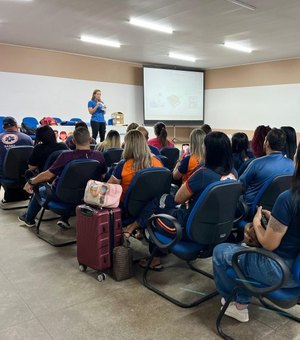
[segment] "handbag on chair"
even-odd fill
[[[122,189],[121,185],[117,184],[113,184],[100,182],[95,180],[89,180],[86,186],[84,197],[84,202],[91,205],[104,208],[116,208],[119,206],[120,198],[122,193]]]

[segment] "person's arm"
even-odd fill
[[[94,108],[91,106],[88,106],[89,113],[92,115],[93,114],[97,111],[98,107],[102,104],[99,102],[97,102]],[[88,104],[90,105],[90,103]]]
[[[181,152],[180,156],[173,171],[173,179],[176,180],[180,180],[187,171],[188,170],[189,160],[190,157],[187,157],[183,158],[183,152]]]
[[[107,182],[107,183],[116,184],[121,184],[121,180],[118,179],[112,175]]]
[[[29,193],[31,194],[33,191],[33,186],[37,185],[37,184],[50,181],[55,175],[48,170],[45,171],[30,179],[29,180],[25,185],[23,189]]]
[[[244,189],[248,189],[247,188],[252,181],[254,176],[255,176],[255,165],[254,161],[250,163],[239,179],[240,181],[243,185]]]
[[[282,239],[285,234],[287,230],[287,226],[278,221],[276,218],[270,215],[270,212],[264,210],[263,212],[268,220],[268,224],[266,230],[262,227],[261,223],[262,211],[262,207],[259,207],[253,220],[253,224],[257,238],[260,243],[264,249],[271,251],[275,250],[280,244]]]
[[[184,184],[182,184],[180,188],[177,192],[175,196],[175,202],[179,204],[182,204],[189,200],[193,195],[193,194],[187,187],[186,183]]]

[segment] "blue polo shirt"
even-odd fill
[[[293,205],[292,194],[291,190],[288,190],[279,195],[272,210],[272,216],[285,226],[287,226],[287,230],[281,241],[280,245],[278,247],[274,252],[280,256],[287,258],[296,258],[300,252],[300,207],[298,207],[298,212]]]
[[[275,152],[266,156],[258,158],[252,161],[242,175],[240,179],[246,190],[244,197],[245,201],[247,205],[251,206],[257,194],[264,184],[267,181],[277,176],[282,175],[292,175],[294,171],[294,164],[292,160],[284,157],[281,152]]]
[[[93,115],[92,113],[91,120],[91,121],[102,122],[100,123],[105,123],[105,117],[104,119],[105,110],[103,109],[104,105],[105,104],[101,104],[97,109]],[[97,104],[98,103],[94,100],[90,100],[88,103],[88,107],[95,108],[95,107]]]

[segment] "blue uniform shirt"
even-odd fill
[[[103,109],[104,105],[104,104],[103,104],[99,106],[94,114],[92,114],[91,119],[91,121],[102,122],[100,123],[105,123],[104,114],[105,114],[105,110]],[[88,107],[90,107],[95,108],[95,107],[97,104],[98,103],[94,100],[90,100],[88,103]]]
[[[287,258],[291,258],[295,259],[300,252],[300,207],[298,207],[298,213],[293,205],[292,196],[291,190],[288,190],[279,195],[272,210],[272,216],[285,226],[287,226],[287,230],[281,241],[280,245],[278,247],[274,252],[280,256]]]
[[[292,160],[284,157],[281,152],[275,152],[266,156],[258,158],[252,161],[244,172],[240,178],[240,180],[246,189],[244,196],[245,201],[247,205],[251,206],[257,194],[262,187],[266,181],[277,176],[282,175],[292,175],[294,171],[294,164]]]

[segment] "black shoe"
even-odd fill
[[[35,221],[28,221],[26,218],[26,214],[23,214],[19,216],[18,219],[18,220],[24,224],[28,227],[31,228],[36,226]]]

